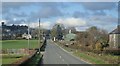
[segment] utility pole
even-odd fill
[[[38,28],[39,32],[38,39],[39,37],[38,42],[39,54],[40,52],[40,17],[39,19],[39,30]]]
[[[29,51],[30,46],[29,43],[30,43],[29,40],[30,36],[29,29],[29,22],[28,25],[28,37],[27,35],[28,42],[28,53]]]

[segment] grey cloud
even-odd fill
[[[54,7],[43,7],[36,12],[31,12],[31,16],[30,14],[31,17],[29,19],[33,18],[33,20],[37,18],[45,18],[58,17],[63,15],[63,14],[58,8]]]
[[[84,7],[86,8],[84,9],[93,10],[91,11],[102,10],[110,10],[116,7],[117,7],[116,2],[82,2],[84,3],[79,3]]]
[[[20,7],[27,6],[38,3],[36,1],[35,3],[29,2],[3,2],[2,5],[3,8],[9,8],[7,9],[11,8],[15,9],[19,9]]]
[[[45,7],[47,8],[42,8],[40,11],[40,17],[44,17],[42,18],[46,17],[44,18],[54,16],[59,16],[63,15],[61,11],[57,8],[49,7]]]
[[[23,12],[21,13],[14,13],[12,14],[16,17],[27,17],[28,15]]]
[[[9,14],[4,14],[6,15],[2,16],[2,19],[7,21],[8,24],[14,24],[12,23],[17,24],[22,24],[20,23],[25,22],[25,19],[22,18],[27,16],[27,15],[23,13],[17,13],[19,14],[15,13],[7,13]],[[14,20],[15,17],[16,20]]]
[[[26,21],[24,19],[20,19],[15,21],[13,19],[9,19],[8,21],[7,19],[7,24],[20,24],[24,22]]]
[[[111,30],[108,28],[111,24],[113,26],[114,24],[114,26],[118,24],[118,19],[114,17],[110,16],[105,15],[107,16],[101,15],[95,15],[91,16],[88,16],[90,17],[86,18],[87,25],[88,27],[93,26],[98,26],[98,27],[107,29],[109,31]]]
[[[102,25],[103,26],[109,24],[118,24],[118,19],[114,17],[110,16],[95,16],[91,17],[89,20],[88,18],[89,24],[98,25]]]
[[[60,8],[68,7],[67,3],[68,4],[69,3],[57,2],[41,2],[37,3],[38,6],[49,7],[62,7]]]
[[[79,18],[85,18],[89,15],[91,14],[87,12],[83,12],[77,11],[73,13],[73,17],[77,18],[81,17]]]
[[[77,18],[81,17],[79,18],[88,18],[90,16],[106,16],[106,13],[103,11],[96,11],[92,12],[92,14],[87,11],[85,12],[83,12],[77,11],[73,13],[73,17]]]
[[[64,3],[60,2],[4,2],[2,3],[2,7],[5,11],[5,9],[20,9],[22,7],[29,6],[33,5],[36,6],[49,7],[47,6],[52,7],[67,7],[65,6],[69,7]]]
[[[28,15],[23,12],[21,13],[13,13],[9,12],[5,14],[3,14],[2,18],[8,20],[15,18],[24,18],[28,16]]]
[[[68,6],[64,3],[50,2],[3,2],[3,7],[2,5],[3,11],[2,10],[3,13],[1,14],[9,16],[8,15],[8,14],[12,16],[19,17],[28,17],[28,19],[29,21],[33,19],[33,20],[37,18],[45,18],[52,17],[61,16],[64,14],[58,9],[61,8]],[[27,6],[29,9],[29,6],[41,6],[39,7],[38,7],[38,11],[36,12],[32,11],[30,15],[25,14],[24,12],[22,13],[12,13],[11,10],[19,10],[17,11],[22,10],[19,8],[24,7]]]
[[[21,7],[29,6],[33,4],[37,4],[36,3],[26,2],[2,2],[2,14],[4,14],[8,13],[12,10],[20,10]]]
[[[105,16],[106,16],[106,13],[103,11],[96,11],[92,14],[95,15],[97,15],[102,16],[100,15]]]

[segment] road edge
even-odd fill
[[[69,54],[77,59],[82,61],[88,64],[93,64],[91,63],[86,61],[82,59],[81,59],[78,57],[74,55],[72,54],[74,53],[69,52],[60,46],[58,45],[54,42],[53,41],[51,42],[55,43],[56,47],[57,46],[65,52]]]

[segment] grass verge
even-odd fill
[[[120,61],[118,60],[119,56],[108,55],[104,55],[100,56],[97,54],[91,52],[90,51],[88,55],[88,52],[84,52],[80,50],[71,48],[69,47],[65,47],[64,44],[62,44],[59,42],[56,43],[60,46],[61,46],[61,47],[69,52],[74,53],[72,54],[80,58],[81,59],[82,59],[90,63],[95,64],[116,64],[116,62]]]
[[[2,64],[10,64],[20,59],[24,56],[26,55],[13,55],[5,54],[7,55],[3,55],[2,58]]]
[[[35,54],[35,56],[29,60],[26,64],[26,65],[30,66],[34,66],[40,64],[40,61],[42,57],[42,54]]]
[[[82,59],[91,63],[96,64],[105,64],[105,62],[101,59],[88,55],[85,55],[87,54],[80,52],[82,53],[78,52],[74,52],[74,55],[81,58]]]

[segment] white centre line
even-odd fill
[[[60,58],[62,58],[61,55]]]
[[[64,62],[64,59],[61,60]]]
[[[90,64],[92,64],[86,61],[84,61],[84,60],[79,58],[79,57],[73,55],[73,53],[68,52],[68,51],[61,47],[62,46],[57,45],[57,43],[54,44],[57,46],[65,52],[69,54],[75,58],[79,60],[82,60],[82,61],[87,63]]]

